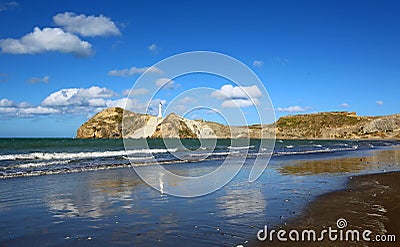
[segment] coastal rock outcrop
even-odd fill
[[[76,138],[193,138],[216,138],[220,139],[231,138],[272,138],[276,133],[276,137],[280,139],[364,139],[368,138],[381,139],[400,139],[400,114],[380,117],[362,117],[353,112],[328,112],[287,116],[282,117],[275,123],[267,125],[233,126],[227,126],[219,123],[200,120],[192,120],[181,117],[173,113],[164,118],[160,118],[155,116],[144,114],[139,114],[116,107],[103,110],[90,119],[77,130]]]
[[[363,126],[362,129],[363,134],[370,134],[382,132],[385,133],[391,133],[395,131],[398,132],[400,127],[400,114],[395,114],[397,115],[392,115],[372,120]]]
[[[76,138],[122,138],[122,124],[123,108],[108,108],[98,113],[82,125],[81,125],[77,131]]]

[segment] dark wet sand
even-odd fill
[[[345,218],[348,224],[345,229],[356,229],[361,232],[367,229],[372,231],[371,237],[377,234],[395,234],[397,241],[389,243],[389,242],[382,243],[361,241],[357,242],[339,241],[333,242],[329,241],[315,242],[279,242],[276,237],[276,234],[273,242],[263,242],[255,241],[255,246],[400,246],[400,172],[389,172],[385,173],[373,174],[349,177],[346,189],[329,193],[321,196],[312,202],[302,214],[302,215],[280,227],[275,227],[274,230],[284,229],[288,231],[295,229],[299,230],[304,229],[313,229],[318,232],[325,228],[331,227],[337,230],[336,223],[339,218]]]

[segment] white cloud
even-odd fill
[[[10,1],[8,2],[0,2],[0,12],[12,9],[17,7],[20,5],[15,1]]]
[[[148,47],[149,51],[156,53],[158,53],[159,49],[158,51],[158,46],[157,45],[153,43],[153,44]]]
[[[227,84],[221,87],[221,89],[214,92],[210,95],[213,97],[224,100],[221,106],[226,108],[233,107],[247,107],[259,104],[258,98],[262,97],[262,93],[257,85],[249,86],[234,86]]]
[[[26,81],[33,84],[35,83],[39,83],[43,82],[44,83],[48,83],[49,81],[49,76],[44,76],[43,78],[35,77],[29,79]]]
[[[93,86],[89,88],[72,88],[62,89],[51,94],[44,99],[39,105],[35,106],[25,102],[16,103],[6,98],[0,99],[0,118],[15,117],[34,117],[52,115],[78,115],[91,116],[95,113],[109,107],[120,107],[139,113],[145,113],[156,114],[158,109],[159,102],[165,105],[166,101],[165,100],[157,99],[147,102],[140,102],[136,99],[122,98],[116,98],[118,95],[110,89]]]
[[[0,114],[3,114],[0,117],[14,116],[23,117],[27,117],[52,114],[59,113],[59,110],[53,108],[38,106],[33,106],[26,102],[22,102],[17,104],[12,101],[5,98],[4,98],[0,100]]]
[[[119,107],[136,112],[144,113],[148,104],[139,102],[137,99],[123,98],[116,98],[118,95],[110,89],[97,87],[96,85],[89,88],[77,88],[63,89],[49,95],[46,99],[42,101],[41,106],[55,109],[64,114],[89,115],[95,112],[97,112],[109,107]]]
[[[140,88],[136,89],[128,89],[124,90],[122,94],[124,95],[122,96],[126,96],[131,95],[131,96],[144,95],[150,92],[149,91],[149,90],[145,88]]]
[[[277,111],[282,112],[292,113],[297,112],[304,112],[308,110],[309,109],[308,107],[306,108],[301,107],[297,105],[288,107],[285,108],[279,107],[278,106]]]
[[[1,113],[0,118],[1,118],[7,115],[7,116],[10,115],[16,114],[17,110],[15,107],[0,107],[0,115]]]
[[[258,105],[259,103],[258,99],[251,99],[253,100],[247,99],[233,99],[229,100],[226,100],[220,105],[225,108],[242,107],[249,107],[254,105]]]
[[[342,103],[341,106],[341,107],[345,108],[349,108],[350,106],[350,105],[346,103]]]
[[[385,103],[381,100],[377,100],[379,101],[376,101],[376,104],[380,106],[381,106]]]
[[[65,33],[62,29],[58,28],[44,28],[42,31],[39,27],[35,27],[33,32],[26,35],[20,39],[15,39],[9,38],[0,40],[0,46],[2,53],[21,54],[36,54],[46,52],[50,52],[55,51],[65,53],[70,53],[75,55],[84,57],[89,56],[93,54],[90,43],[81,40],[76,36],[70,33]]]
[[[177,84],[172,80],[168,78],[160,78],[156,80],[155,83],[157,87],[163,87],[167,89],[173,89],[179,85]]]
[[[15,105],[13,101],[6,99],[8,98],[4,98],[0,100],[0,107],[10,107]]]
[[[262,67],[264,63],[264,62],[259,60],[255,60],[253,63],[253,66],[256,67]]]
[[[106,88],[100,88],[96,86],[93,86],[87,89],[85,88],[77,88],[63,89],[51,94],[46,98],[42,101],[41,106],[57,107],[78,106],[87,107],[102,107],[106,106],[106,101],[105,103],[104,98],[111,98],[117,96],[117,94],[111,90]]]
[[[17,114],[18,115],[26,117],[36,115],[47,115],[60,113],[60,110],[53,108],[38,106],[37,107],[19,108]]]
[[[144,113],[145,109],[146,109],[146,105],[139,102],[135,99],[126,98],[122,98],[122,99],[111,100],[107,100],[106,102],[106,106],[109,107],[120,107],[131,111]]]
[[[118,70],[117,69],[109,71],[108,74],[110,76],[114,76],[127,77],[132,76],[137,74],[141,74],[147,71],[149,71],[146,73],[151,73],[162,74],[162,71],[154,66],[150,67],[141,67],[143,68],[131,67],[130,69],[126,69]]]
[[[236,99],[241,99],[258,98],[262,96],[262,94],[260,90],[257,85],[249,86],[246,87],[238,86],[233,87],[232,85],[228,84],[221,86],[221,89],[216,91],[212,93],[212,96],[221,99],[229,99],[227,98]]]
[[[60,13],[53,17],[53,20],[55,24],[63,27],[63,29],[69,32],[79,34],[83,36],[92,36],[90,37],[98,36],[102,36],[121,35],[120,31],[115,24],[111,19],[102,15],[98,16],[90,15],[92,16],[87,16],[83,14],[78,15],[74,13],[70,12],[66,12],[64,13]]]
[[[125,109],[128,110],[139,113],[147,113],[155,115],[158,113],[158,107],[160,101],[164,106],[166,102],[167,101],[158,99],[152,100],[146,103],[142,103],[137,100],[137,99],[126,98],[122,98],[122,99],[111,100],[107,100],[106,103],[107,107],[120,107]]]
[[[21,102],[16,105],[20,108],[27,108],[32,106],[30,103],[26,102]]]

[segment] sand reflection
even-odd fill
[[[242,223],[244,219],[249,219],[250,223],[252,218],[256,215],[261,218],[265,218],[267,216],[265,214],[267,205],[267,201],[265,195],[262,191],[256,188],[250,188],[245,189],[235,190],[231,190],[227,191],[227,194],[223,196],[216,199],[218,207],[221,211],[224,216],[228,217],[225,219],[231,223]]]
[[[45,195],[43,199],[45,203],[54,214],[54,216],[59,218],[80,217],[97,218],[112,214],[115,210],[116,204],[122,210],[130,210],[133,206],[133,191],[138,185],[143,184],[140,179],[133,179],[128,177],[124,178],[102,177],[101,178],[97,177],[92,179],[74,182],[73,187],[68,188],[69,193],[65,193],[65,190],[68,185],[54,187],[50,190],[48,190],[49,194]]]
[[[370,156],[365,156],[345,158],[340,158],[320,160],[306,160],[294,161],[292,164],[280,167],[278,170],[281,174],[286,175],[314,175],[328,173],[356,173],[363,170],[370,169],[383,169],[393,167],[391,168],[400,167],[400,148],[388,150],[381,150],[373,151]]]

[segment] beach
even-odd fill
[[[276,239],[262,245],[258,239],[253,242],[254,246],[304,246],[305,242],[309,246],[398,246],[398,237],[400,233],[400,225],[398,221],[400,214],[400,172],[388,172],[384,173],[372,174],[357,176],[350,176],[346,189],[328,193],[321,196],[314,200],[304,211],[301,216],[276,228],[278,230],[284,230],[288,232],[294,229],[300,231],[313,229],[317,232],[330,226],[337,228],[337,221],[340,219],[345,219],[347,223],[345,228],[361,232],[368,230],[373,233],[368,237],[371,242],[363,240],[361,235],[359,241],[354,240],[349,237],[352,241],[348,241],[344,239],[340,240],[340,234],[336,241],[330,241],[328,237],[324,240],[312,242],[310,241],[290,241],[284,242]],[[379,234],[379,239],[374,238]]]
[[[180,198],[163,194],[144,183],[120,155],[120,142],[107,140],[66,140],[57,147],[50,143],[55,140],[27,140],[26,150],[5,150],[9,156],[2,155],[3,177],[0,181],[0,244],[5,246],[36,245],[66,246],[71,245],[96,245],[173,246],[177,245],[200,246],[246,246],[267,244],[257,240],[257,232],[266,225],[271,229],[283,227],[334,226],[339,218],[345,218],[351,227],[361,229],[374,223],[378,232],[398,233],[398,226],[394,220],[399,215],[395,207],[391,207],[398,199],[398,173],[388,173],[399,170],[400,152],[396,142],[368,141],[321,141],[305,140],[301,141],[285,140],[278,141],[272,158],[267,168],[256,182],[250,183],[248,177],[255,157],[259,155],[256,141],[250,142],[248,157],[241,171],[229,184],[213,193],[195,198]],[[194,160],[193,155],[187,162],[179,163],[157,143],[152,144],[158,160],[165,162],[163,167],[175,173],[196,176],[215,170],[223,161],[230,144],[221,141],[209,159]],[[45,175],[33,175],[29,168]],[[376,194],[375,201],[368,201],[371,195]],[[235,149],[236,154],[240,156],[243,149]],[[140,161],[142,165],[145,157],[141,154]],[[367,175],[385,172],[384,175]],[[34,150],[36,158],[30,159]],[[347,245],[347,243],[335,243],[335,245]],[[191,142],[192,146],[194,150],[197,144]],[[21,148],[21,139],[17,145]],[[376,180],[381,186],[376,187]],[[174,181],[163,181],[170,184]]]
[[[367,241],[360,236],[359,240],[354,239],[349,235],[348,240],[339,236],[335,241],[330,240],[326,235],[324,239],[313,241],[301,241],[296,240],[280,241],[276,238],[272,241],[267,241],[261,245],[258,239],[253,241],[251,245],[258,246],[304,246],[305,242],[309,246],[398,246],[398,237],[400,234],[400,225],[398,221],[400,214],[400,171],[393,171],[387,172],[385,169],[384,172],[361,175],[348,176],[346,186],[341,189],[321,195],[314,200],[304,209],[300,215],[283,224],[274,227],[274,229],[289,232],[293,230],[300,232],[304,230],[314,230],[318,234],[322,230],[331,227],[338,230],[338,221],[345,222],[344,234],[346,230],[356,230],[361,233],[366,230],[372,232]],[[374,159],[377,164],[389,164],[398,165],[400,150],[398,149],[375,152],[374,156],[353,158],[346,161],[342,159],[343,164],[349,164],[353,167],[363,166],[362,163],[372,163]],[[324,163],[324,161],[316,163]],[[377,239],[375,235],[379,235]]]

